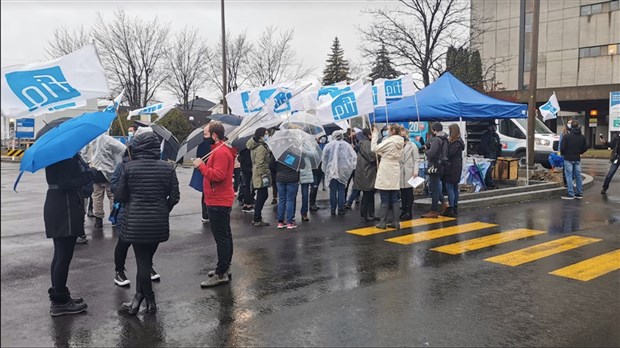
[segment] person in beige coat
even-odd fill
[[[419,169],[418,167],[419,153],[417,145],[410,141],[408,132],[403,129],[401,135],[405,141],[405,143],[400,161],[401,169],[400,181],[401,209],[400,220],[403,221],[412,219],[413,214],[414,188],[407,182],[413,177],[417,177]]]
[[[401,167],[400,162],[404,145],[404,140],[400,133],[403,127],[397,124],[393,124],[389,126],[389,136],[382,139],[381,143],[378,143],[379,132],[375,127],[373,130],[371,144],[371,150],[380,157],[375,184],[375,188],[380,191],[381,204],[380,215],[381,220],[375,227],[383,229],[390,227],[399,228],[399,222],[397,213],[400,209],[398,196],[400,188],[400,179]],[[392,208],[392,221],[388,226],[387,221],[390,205]]]

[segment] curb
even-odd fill
[[[518,187],[481,192],[480,194],[487,193],[483,195],[478,195],[475,193],[461,195],[459,201],[459,210],[468,210],[493,206],[516,204],[531,201],[542,200],[552,198],[556,198],[566,192],[566,188],[559,183],[545,183],[534,185],[534,189],[523,192],[518,192],[523,187]],[[414,208],[424,210],[430,209],[431,202],[431,198],[424,198],[414,202]],[[593,186],[593,177],[582,173],[583,181],[583,188],[586,189]]]

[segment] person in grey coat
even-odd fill
[[[362,197],[360,207],[360,211],[361,219],[365,222],[375,221],[375,183],[377,172],[377,156],[371,150],[371,132],[369,128],[365,128],[361,131],[363,136],[358,144],[359,148],[355,173],[353,189],[358,190],[362,192]]]

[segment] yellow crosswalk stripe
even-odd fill
[[[573,249],[596,242],[601,241],[601,239],[578,236],[570,236],[564,238],[558,239],[508,253],[488,258],[484,260],[487,261],[512,266],[517,266],[549,256]]]
[[[582,281],[588,281],[616,270],[620,269],[620,249],[608,253],[597,256],[554,271],[549,273],[550,274],[569,278]]]
[[[457,234],[474,231],[497,226],[496,224],[485,223],[481,222],[475,222],[471,223],[443,228],[422,232],[410,234],[404,236],[386,239],[385,241],[406,245],[430,240],[444,237]]]
[[[400,222],[400,227],[401,229],[414,227],[449,221],[455,220],[455,218],[439,216],[438,218],[423,218],[405,221]],[[366,236],[383,233],[396,230],[394,228],[382,229],[377,228],[373,226],[369,227],[345,231],[348,233],[362,236]]]
[[[513,230],[476,238],[438,247],[431,249],[432,250],[444,253],[455,255],[470,251],[476,250],[503,243],[546,233],[542,231],[528,229],[517,229]]]

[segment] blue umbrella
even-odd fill
[[[214,114],[216,115],[212,115],[208,116],[209,119],[213,121],[218,121],[222,123],[231,125],[238,126],[242,123],[242,118],[238,116],[227,114]]]
[[[53,164],[72,157],[94,139],[108,130],[113,120],[116,116],[116,112],[90,112],[64,122],[53,128],[44,134],[24,153],[20,166],[20,173],[14,185],[15,189],[24,171],[34,172]]]

